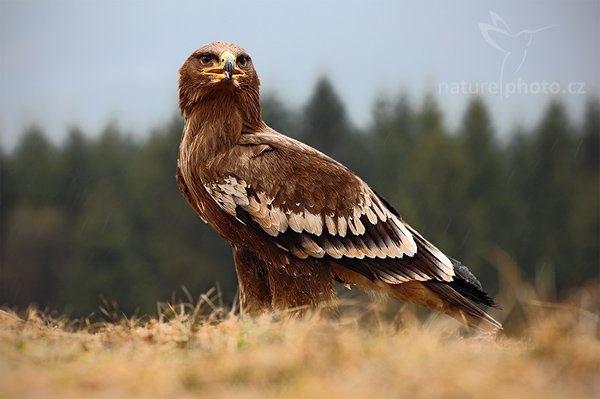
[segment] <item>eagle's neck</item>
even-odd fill
[[[236,145],[241,135],[243,126],[243,119],[234,102],[225,97],[204,99],[196,104],[185,117],[185,125],[180,148],[180,152],[188,152],[188,156],[198,162],[205,164],[221,154],[225,153]]]
[[[237,144],[241,134],[254,133],[264,129],[265,125],[262,119],[258,90],[246,90],[236,95],[226,91],[217,95],[202,97],[183,111],[186,122],[187,133],[199,137],[207,147],[207,151],[219,152],[219,150],[226,150]]]
[[[184,113],[185,125],[180,148],[180,155],[197,163],[202,164],[205,168],[210,166],[214,161],[237,145],[242,134],[254,133],[261,130],[265,126],[261,119],[258,97],[253,101],[247,101],[243,98],[237,98],[227,93],[203,98],[198,101]]]

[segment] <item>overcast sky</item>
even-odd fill
[[[261,78],[263,91],[274,91],[292,107],[304,104],[319,74],[329,75],[347,105],[350,118],[359,125],[368,125],[374,100],[381,93],[394,96],[404,89],[417,104],[428,90],[438,97],[448,122],[455,127],[472,90],[484,95],[501,134],[518,124],[530,126],[540,117],[549,99],[555,95],[566,103],[573,118],[579,118],[588,95],[600,93],[600,1],[347,1],[297,1],[287,4],[281,1],[68,1],[0,1],[0,132],[3,145],[12,148],[27,125],[38,124],[58,142],[66,136],[68,126],[77,125],[90,134],[97,134],[110,121],[139,136],[177,113],[177,69],[189,54],[204,43],[215,40],[232,41],[249,50]]]

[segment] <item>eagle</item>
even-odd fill
[[[239,287],[241,312],[251,316],[274,311],[312,308],[331,301],[335,295],[336,282],[417,304],[449,315],[472,327],[496,331],[503,327],[477,305],[496,307],[475,276],[464,265],[444,254],[401,218],[398,212],[351,170],[316,149],[272,129],[262,119],[259,92],[260,82],[249,53],[233,43],[213,42],[198,48],[186,59],[179,71],[179,107],[185,122],[180,143],[176,175],[179,190],[201,219],[231,244]]]

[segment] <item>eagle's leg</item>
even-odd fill
[[[318,261],[313,259],[300,259],[291,256],[285,268],[278,265],[269,267],[269,284],[271,288],[272,302],[273,308],[277,310],[290,310],[301,313],[307,310],[330,302],[335,294],[334,285],[330,268],[327,263]]]
[[[272,297],[269,282],[267,267],[265,263],[253,252],[238,246],[232,245],[233,255],[235,265],[238,279],[240,300],[240,307],[241,313],[245,315],[256,316],[271,310]]]

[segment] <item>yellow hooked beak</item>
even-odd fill
[[[215,68],[208,68],[202,71],[203,74],[210,75],[214,77],[224,79],[229,81],[240,76],[244,76],[246,74],[240,69],[236,68],[236,58],[230,51],[226,51],[221,54],[219,66]]]

